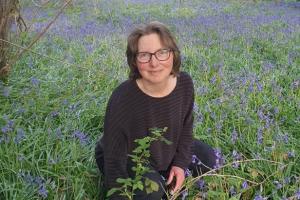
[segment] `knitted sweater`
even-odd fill
[[[174,90],[166,96],[160,98],[152,97],[144,93],[138,86],[135,80],[128,80],[124,82],[115,89],[110,98],[107,107],[104,125],[104,134],[102,141],[104,148],[104,167],[105,185],[107,189],[120,186],[116,181],[117,178],[128,178],[127,164],[128,154],[132,154],[132,150],[136,147],[134,140],[142,138],[150,134],[149,128],[161,128],[168,127],[167,131],[162,135],[168,140],[172,142],[171,146],[160,141],[153,142],[150,147],[150,163],[153,168],[158,171],[165,171],[170,165],[180,167],[184,169],[187,168],[191,161],[192,132],[193,120],[193,115],[192,117],[194,98],[194,90],[192,81],[189,75],[184,72],[180,72]]]

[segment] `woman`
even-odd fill
[[[216,158],[212,148],[202,142],[194,140],[192,136],[194,94],[193,83],[189,75],[179,70],[181,62],[179,50],[171,33],[162,23],[156,22],[152,22],[148,24],[138,27],[129,35],[126,54],[130,70],[129,79],[115,89],[108,103],[105,117],[104,128],[104,136],[98,143],[96,147],[96,159],[99,169],[103,172],[105,181],[105,187],[109,189],[121,186],[116,181],[117,178],[125,178],[134,176],[131,170],[132,164],[128,156],[136,146],[133,140],[145,137],[150,133],[149,129],[157,127],[162,128],[167,127],[167,131],[162,135],[173,144],[168,145],[163,142],[157,141],[151,144],[150,151],[151,155],[149,160],[151,169],[155,171],[144,175],[160,185],[159,191],[148,194],[144,191],[136,191],[135,199],[160,200],[164,194],[164,190],[163,186],[175,182],[171,192],[175,192],[182,187],[185,177],[185,169],[193,170],[194,175],[207,171],[214,166]],[[204,165],[198,165],[192,161],[192,155],[197,156]],[[109,199],[126,199],[116,195]],[[167,180],[166,184],[162,176]]]

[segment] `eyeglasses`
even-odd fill
[[[169,49],[159,49],[159,50],[153,53],[147,52],[138,52],[136,55],[137,61],[141,63],[146,63],[150,62],[151,58],[152,60],[152,55],[154,55],[155,56],[157,60],[162,61],[168,60],[169,56],[170,58],[170,52],[173,50]]]

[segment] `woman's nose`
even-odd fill
[[[156,55],[152,55],[151,59],[150,60],[150,64],[154,67],[155,67],[159,64],[159,60],[154,56]]]

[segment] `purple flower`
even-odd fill
[[[58,117],[59,116],[59,112],[57,111],[52,111],[50,114],[51,117],[54,118]]]
[[[73,137],[79,139],[81,145],[85,145],[89,143],[89,139],[87,135],[86,135],[82,132],[81,132],[78,130],[77,130],[73,132]]]
[[[181,193],[182,197],[181,195],[181,200],[185,200],[188,195],[188,191],[186,190],[185,190]]]
[[[60,128],[57,128],[55,131],[56,136],[58,139],[62,139],[63,137],[62,133]]]
[[[260,81],[256,81],[256,86],[258,91],[261,92],[263,90],[263,86],[258,82]]]
[[[276,107],[274,109],[274,114],[278,114],[279,113],[279,109],[280,108]]]
[[[234,161],[238,161],[241,160],[241,155],[235,150],[234,149],[232,153],[233,159]],[[237,168],[238,168],[240,164],[237,162],[233,162],[232,167]]]
[[[14,122],[15,121],[11,120],[5,118],[6,122],[6,125],[1,128],[2,133],[6,133],[5,134],[9,132],[12,132],[13,130]]]
[[[263,142],[263,132],[262,128],[259,128],[257,132],[257,142],[258,144],[262,144]]]
[[[230,196],[233,196],[237,194],[236,190],[234,186],[231,186],[229,192]]]
[[[260,195],[256,195],[254,199],[255,200],[264,200],[264,198]]]
[[[294,158],[295,156],[295,151],[293,150],[288,152],[288,157],[290,158]]]
[[[19,114],[21,114],[25,112],[26,110],[23,108],[19,108],[17,112]]]
[[[242,189],[244,189],[248,188],[248,185],[247,181],[244,181],[242,184]]]
[[[201,165],[202,163],[199,158],[195,155],[192,155],[192,163],[194,164]]]
[[[300,199],[300,188],[296,191],[295,196],[297,199],[298,200]]]
[[[291,178],[289,177],[285,177],[284,180],[284,184],[289,184],[291,182]]]
[[[210,80],[211,85],[212,84],[215,84],[217,79],[216,78],[215,74]]]
[[[38,191],[38,194],[43,198],[47,198],[48,194],[48,192],[46,188],[45,184],[42,184]]]
[[[5,126],[1,128],[2,133],[7,133],[11,130],[6,126]]]
[[[44,184],[45,182],[45,180],[41,177],[38,176],[34,178],[34,183],[39,186],[40,185]]]
[[[235,143],[236,142],[238,138],[238,134],[235,129],[234,129],[231,135],[231,141],[234,145]]]
[[[189,177],[193,175],[192,174],[190,170],[188,169],[186,169],[185,172],[185,177]]]
[[[192,163],[196,164],[195,163],[199,160],[198,159],[196,155],[192,155]]]
[[[224,164],[225,160],[221,152],[221,149],[217,148],[215,149],[214,150],[214,151],[216,159],[216,163],[214,167],[216,169],[218,169]]]
[[[282,139],[286,145],[288,142],[289,138],[288,134],[284,134],[282,137]]]
[[[31,77],[31,81],[30,79],[32,85],[36,87],[39,86],[40,81],[36,78],[35,77]]]
[[[25,140],[25,133],[23,129],[19,128],[17,130],[17,134],[14,139],[14,141],[16,144],[20,144],[20,143],[24,138]]]
[[[277,190],[282,188],[283,187],[281,183],[279,181],[275,181],[273,182]]]
[[[205,181],[203,179],[199,179],[196,183],[198,187],[200,190],[204,189],[205,185]]]

